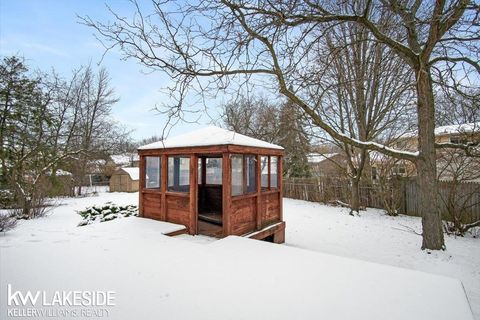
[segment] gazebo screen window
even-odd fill
[[[260,165],[261,173],[261,190],[269,190],[278,188],[278,156],[262,156]]]
[[[206,184],[211,185],[221,185],[222,183],[222,158],[207,158],[205,162],[206,162]]]
[[[256,192],[256,157],[252,155],[233,155],[231,163],[232,167],[231,169],[232,189],[232,196],[236,196]]]
[[[241,155],[233,155],[231,158],[231,170],[232,196],[242,195],[244,191],[243,188],[243,156]]]
[[[247,155],[249,156],[245,156],[246,162],[246,179],[247,193],[251,193],[256,192],[256,157],[252,155]]]
[[[152,189],[156,189],[160,188],[161,165],[161,158],[159,157],[154,157],[149,156],[145,157],[145,188]]]
[[[277,176],[278,170],[278,157],[274,156],[270,156],[270,188],[277,188],[278,186],[278,174]]]
[[[262,156],[260,162],[261,162],[260,166],[261,174],[261,188],[264,189],[268,189],[269,185],[269,169],[268,165],[269,159],[268,161],[268,156]]]
[[[190,182],[190,158],[188,157],[173,156],[168,158],[168,191],[183,192],[189,192]]]

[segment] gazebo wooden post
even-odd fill
[[[161,209],[160,216],[161,216],[161,220],[166,221],[167,221],[167,214],[166,195],[167,189],[168,169],[167,167],[168,163],[168,159],[166,154],[162,154],[161,157],[161,182],[160,180],[161,188],[161,195],[160,193],[161,201],[160,205]]]
[[[261,202],[261,157],[258,153],[256,156],[256,210],[256,230],[260,230],[262,225],[262,221]]]
[[[268,159],[267,163],[269,164],[267,164],[268,170],[268,190],[271,190],[271,155],[270,155],[266,158]]]
[[[205,156],[201,158],[201,170],[202,186],[205,186],[206,182],[206,158]]]
[[[223,231],[223,235],[227,237],[230,233],[231,227],[230,221],[231,207],[231,172],[230,153],[223,153],[222,158],[222,189],[223,209],[222,207]]]
[[[203,156],[199,159],[201,159],[201,166],[200,181],[197,181],[197,184],[201,184],[201,189],[197,192],[198,197],[197,201],[200,200],[200,203],[198,203],[197,208],[197,214],[199,209],[198,206],[200,206],[200,208],[204,205],[204,201],[206,180],[206,158],[207,157]],[[198,231],[198,215],[197,217],[197,233]]]
[[[243,154],[241,155],[242,159],[242,163],[243,171],[242,169],[243,174],[242,181],[242,189],[244,194],[248,193],[247,192],[247,172],[248,168],[247,163],[247,158],[245,154]]]
[[[198,158],[196,154],[190,155],[190,175],[189,179],[190,183],[189,193],[190,199],[190,204],[189,208],[190,216],[190,223],[189,230],[190,234],[197,234],[197,224],[198,220],[197,216],[198,204],[197,200],[198,192]]]
[[[277,183],[279,191],[279,213],[280,221],[283,221],[283,158],[282,156],[278,156],[277,171],[278,169],[277,176]]]
[[[138,209],[139,207],[139,216],[143,217],[143,207],[142,194],[142,190],[145,185],[145,165],[144,160],[145,162],[145,158],[144,156],[140,156],[140,160],[139,184],[139,204]]]

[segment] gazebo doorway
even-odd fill
[[[198,162],[198,219],[197,223],[198,227],[198,234],[216,237],[221,237],[223,233],[223,187],[222,183],[223,169],[223,161],[221,153],[220,155],[198,155]]]

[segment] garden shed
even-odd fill
[[[135,192],[139,190],[139,167],[126,167],[124,168],[120,168],[114,171],[110,179],[109,186],[110,184],[110,192]]]
[[[232,235],[245,236],[257,239],[264,239],[278,243],[284,242],[285,224],[282,217],[282,159],[284,152],[282,147],[214,126],[209,127],[143,146],[139,148],[140,162],[140,181],[139,204],[140,216],[184,225],[189,234],[200,234],[217,237]]]

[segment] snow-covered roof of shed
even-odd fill
[[[234,145],[284,150],[284,148],[280,146],[247,136],[215,126],[209,126],[204,128],[163,140],[139,147],[139,150],[154,149],[160,149],[184,147],[212,146],[219,145]]]
[[[139,180],[139,168],[137,167],[124,167],[120,169],[124,171],[128,174],[132,180]]]

